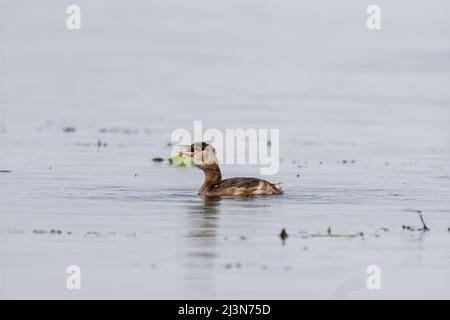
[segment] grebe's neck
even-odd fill
[[[221,172],[219,167],[217,163],[209,165],[205,168],[202,168],[203,172],[204,172],[205,178],[203,185],[201,187],[200,192],[212,189],[214,186],[220,183],[222,179]]]

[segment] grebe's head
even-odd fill
[[[193,144],[185,146],[182,146],[183,150],[181,153],[190,157],[193,163],[198,167],[203,170],[207,170],[213,167],[216,167],[218,162],[215,153],[215,149],[210,145],[204,142],[198,142]]]

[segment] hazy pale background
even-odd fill
[[[11,170],[0,174],[0,298],[446,298],[450,298],[450,127],[450,3],[446,1],[277,1],[273,0],[179,1],[48,1],[0,0],[0,170]],[[168,157],[170,133],[177,128],[193,129],[193,120],[203,120],[205,128],[280,128],[281,166],[279,175],[267,179],[284,182],[286,192],[282,197],[205,202],[196,195],[202,176],[198,170],[177,168],[150,162],[154,156]],[[383,270],[383,290],[369,291],[365,286],[367,265],[378,264]],[[370,32],[366,27],[366,7],[372,3],[382,7],[382,30]],[[65,287],[67,265],[78,264],[82,270],[82,291],[73,292]],[[81,6],[82,30],[66,30],[66,7],[72,3]],[[422,210],[431,232],[403,231],[402,225],[421,226],[417,216],[405,208]],[[259,167],[224,166],[224,176],[258,175]],[[364,238],[312,237],[330,226],[335,233],[348,234],[364,232]],[[284,247],[277,235],[284,226],[290,235]],[[75,133],[63,133],[66,126],[77,128]],[[96,148],[98,138],[108,146]],[[60,229],[62,234],[48,233]]]

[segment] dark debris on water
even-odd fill
[[[33,229],[33,234],[47,234],[58,235],[62,235],[64,232],[62,230],[58,229],[45,230],[41,229]],[[73,234],[69,231],[67,233],[69,235]]]
[[[283,242],[287,239],[289,235],[288,234],[285,228],[283,228],[280,233],[279,235]]]
[[[63,130],[63,132],[67,133],[71,133],[76,132],[76,128],[74,127],[73,127],[67,126],[69,127],[64,127]]]
[[[412,231],[420,231],[425,232],[430,231],[429,227],[426,224],[424,219],[423,214],[421,210],[409,209],[405,209],[404,211],[410,212],[414,212],[418,214],[419,216],[420,221],[422,224],[422,228],[417,228],[412,226],[404,225],[403,224],[402,229]]]
[[[97,142],[97,146],[98,148],[102,147],[106,147],[107,145],[107,143],[106,142],[102,142],[101,138],[100,140],[99,138]]]

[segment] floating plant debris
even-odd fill
[[[62,230],[56,229],[52,229],[48,231],[40,229],[34,229],[32,230],[33,234],[47,234],[45,233],[51,234],[55,234],[60,235],[64,232]],[[68,232],[68,234],[71,234],[71,232]]]
[[[303,237],[306,238],[309,236],[312,237],[323,237],[342,238],[351,238],[364,237],[364,233],[363,232],[359,232],[350,234],[337,234],[332,232],[331,227],[328,227],[328,228],[325,234],[321,233],[317,233],[306,236]]]
[[[112,128],[101,128],[99,131],[99,132],[104,133],[125,134],[138,134],[139,131],[137,129],[125,128],[114,127]]]
[[[87,237],[99,237],[101,236],[100,232],[94,231],[90,231],[86,232],[84,236]]]
[[[151,160],[154,162],[162,162],[165,160],[163,158],[159,157],[155,157]]]
[[[422,228],[415,228],[411,226],[407,226],[403,225],[402,227],[404,230],[417,231],[424,231],[422,232],[430,231],[424,220],[424,218],[421,210],[410,209],[406,209],[403,211],[419,213],[418,214],[419,216],[419,218],[422,224]]]
[[[425,231],[429,231],[430,230],[426,224],[425,222],[421,211],[417,212],[419,213],[419,217],[422,223],[423,227],[421,230]]]

